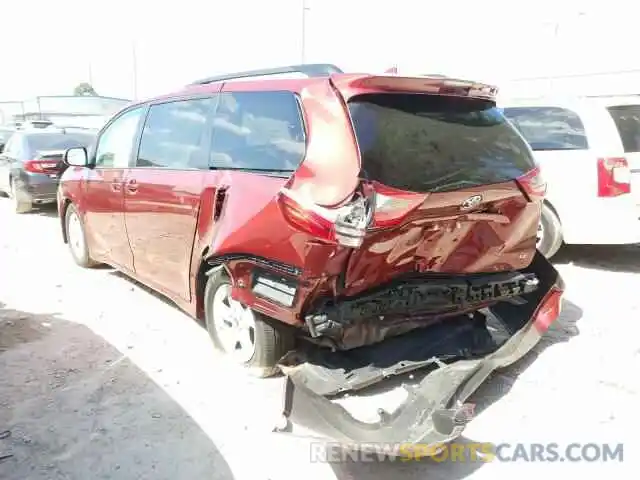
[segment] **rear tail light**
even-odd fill
[[[630,193],[631,189],[631,175],[628,163],[626,158],[621,157],[619,158],[599,158],[597,162],[598,188],[598,197],[615,197],[621,195]]]
[[[291,190],[284,188],[279,195],[278,202],[283,213],[290,225],[319,239],[351,248],[357,248],[361,246],[368,227],[371,222],[372,212],[368,200],[358,193],[352,201],[338,208],[327,208],[316,205]]]
[[[542,334],[548,330],[551,324],[555,322],[561,313],[562,299],[563,291],[557,287],[553,287],[547,294],[538,308],[535,314],[533,323],[538,332]]]
[[[24,162],[24,170],[31,173],[45,173],[58,170],[58,162],[47,160],[29,160]]]
[[[546,193],[547,185],[542,175],[539,167],[536,167],[516,180],[518,183],[527,194],[531,200],[539,200],[543,199]]]

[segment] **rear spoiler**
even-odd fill
[[[397,67],[390,68],[383,75],[361,74],[351,74],[343,72],[340,68],[332,64],[303,64],[223,74],[194,81],[187,86],[207,85],[212,83],[255,78],[275,78],[289,74],[299,74],[307,78],[330,77],[338,88],[342,87],[383,89],[387,88],[392,91],[401,91],[472,97],[495,101],[498,91],[496,86],[434,74],[414,76],[399,76]]]
[[[350,96],[349,91],[359,90],[359,91],[371,89],[376,91],[385,90],[396,92],[421,93],[467,97],[489,100],[495,102],[498,92],[498,87],[491,85],[438,75],[420,76],[400,76],[392,73],[379,75],[363,74],[338,74],[332,76],[332,81],[337,88]]]

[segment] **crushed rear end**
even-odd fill
[[[327,438],[344,442],[406,442],[439,443],[457,437],[469,418],[464,402],[493,370],[513,362],[532,348],[546,328],[559,314],[563,284],[553,266],[536,252],[536,234],[545,187],[529,146],[495,106],[495,88],[451,79],[340,74],[308,84],[298,92],[307,136],[303,163],[288,180],[266,179],[251,189],[253,203],[240,205],[229,195],[226,210],[243,213],[244,227],[220,225],[212,251],[210,263],[224,263],[234,283],[233,296],[262,314],[299,328],[303,341],[279,363],[287,378],[285,416]],[[378,423],[368,423],[354,418],[332,397],[366,388],[388,378],[417,370],[429,372],[418,386],[411,388],[407,399],[395,412],[381,411]],[[246,232],[262,232],[268,227],[269,237],[253,237]]]
[[[283,431],[308,435],[358,448],[368,445],[381,443],[401,449],[419,445],[421,452],[437,452],[439,446],[460,436],[473,415],[473,405],[467,404],[467,399],[495,370],[514,363],[533,348],[548,328],[559,317],[564,286],[556,270],[539,252],[526,271],[534,273],[541,283],[536,291],[520,296],[515,301],[499,303],[470,315],[462,315],[410,333],[388,339],[382,343],[346,352],[333,352],[318,348],[301,348],[282,359],[282,370],[287,376],[284,396],[283,415],[288,421]],[[378,421],[364,421],[339,402],[342,394],[358,392],[394,376],[400,376],[407,394],[405,400],[393,410],[377,409]],[[418,383],[409,382],[406,374],[420,370],[427,375]]]

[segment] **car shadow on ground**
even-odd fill
[[[34,208],[34,210],[30,213],[42,216],[52,218],[58,218],[57,204],[44,204],[46,205],[41,205]]]
[[[592,245],[586,246],[570,245],[566,245],[553,257],[553,264],[571,264],[582,267],[615,272],[621,272],[636,273],[640,272],[640,245]]]
[[[353,460],[348,455],[337,462],[328,462],[338,480],[350,480],[356,478],[366,480],[385,480],[389,478],[406,479],[455,480],[465,478],[486,464],[482,459],[473,457],[472,449],[462,451],[463,457],[455,461],[425,458],[418,460],[406,461],[385,459],[381,460],[371,457],[366,461]],[[501,400],[511,389],[521,374],[525,372],[546,349],[560,343],[567,342],[579,334],[577,324],[583,313],[581,308],[565,298],[563,304],[561,317],[553,324],[534,349],[517,362],[503,370],[494,373],[468,401],[475,404],[475,415],[479,416],[488,408]],[[175,304],[159,293],[113,269],[109,273],[126,280],[170,306],[177,308]],[[383,390],[391,389],[406,380],[406,376],[391,378],[384,382]],[[481,439],[471,439],[463,436],[456,441],[457,445],[488,444]],[[415,373],[413,382],[420,382],[420,376]],[[375,394],[375,389],[372,389],[371,394]]]
[[[54,478],[108,478],[113,479],[148,478],[182,478],[182,473],[188,471],[191,478],[233,480],[232,471],[214,443],[194,420],[160,387],[129,359],[87,327],[60,318],[55,314],[36,314],[11,309],[0,302],[0,476],[5,480],[46,480]],[[152,438],[143,434],[153,432]]]
[[[465,478],[486,464],[479,453],[475,455],[472,448],[457,447],[459,451],[457,458],[453,461],[445,456],[439,456],[410,461],[370,458],[366,461],[355,461],[341,458],[339,462],[333,462],[331,466],[338,480],[349,480],[355,478],[366,480],[406,479],[453,480]],[[561,316],[551,327],[534,349],[513,365],[494,373],[472,396],[468,401],[475,405],[475,416],[480,416],[489,407],[495,404],[508,394],[520,375],[526,371],[547,348],[569,341],[580,333],[577,324],[583,314],[582,309],[565,298]],[[480,444],[489,445],[482,439],[471,439],[463,436],[455,442],[459,445],[476,446]],[[396,379],[397,383],[402,383],[403,379]],[[420,381],[419,377],[412,381]]]

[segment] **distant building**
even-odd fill
[[[22,101],[0,102],[0,123],[4,124],[37,119],[46,119],[51,121],[55,124],[70,126],[85,126],[89,128],[100,128],[109,117],[131,102],[129,99],[97,96],[40,96]]]

